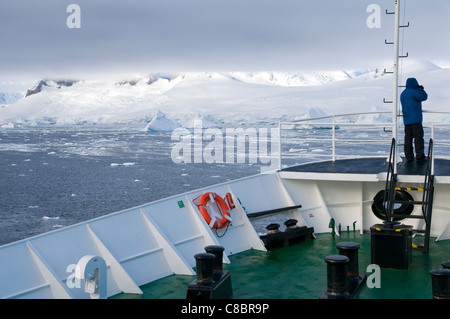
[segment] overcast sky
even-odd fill
[[[70,77],[85,78],[93,75],[121,73],[125,74],[198,71],[260,71],[345,70],[374,68],[384,61],[393,59],[393,46],[384,45],[384,40],[393,41],[394,15],[385,15],[385,10],[394,11],[394,0],[150,0],[2,0],[0,15],[0,81],[22,78]],[[404,22],[410,22],[410,27],[404,29],[403,51],[409,53],[410,58],[430,60],[450,65],[450,0],[402,0],[401,4],[406,13]],[[380,28],[368,28],[367,20],[371,13],[366,10],[370,4],[378,5],[381,10]],[[80,28],[68,28],[66,19],[74,12],[66,12],[69,4],[77,4],[80,9]]]

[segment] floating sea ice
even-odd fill
[[[123,163],[111,163],[110,166],[112,167],[116,167],[133,166],[137,163],[130,162],[127,162]]]

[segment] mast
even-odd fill
[[[394,165],[394,174],[397,174],[397,165],[398,143],[397,135],[398,117],[397,118],[398,110],[398,73],[399,51],[399,14],[400,0],[395,0],[395,25],[394,48],[394,68],[393,73],[394,71],[393,94],[393,139],[394,137],[396,142],[395,144],[395,148]]]
[[[404,58],[408,56],[408,53],[404,56],[399,56],[399,29],[402,27],[409,27],[409,21],[407,25],[400,25],[400,0],[395,0],[395,12],[388,12],[386,9],[386,14],[395,14],[395,27],[394,42],[388,42],[385,40],[385,44],[394,44],[394,58],[393,73],[394,77],[393,82],[393,101],[392,99],[393,107],[392,113],[393,119],[393,128],[392,133],[395,140],[395,154],[398,154],[398,116],[399,112],[398,101],[398,90],[399,86],[398,81],[399,67],[399,58]],[[394,165],[394,174],[397,174],[397,155],[393,157]]]

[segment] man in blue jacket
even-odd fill
[[[422,101],[426,101],[428,96],[424,89],[415,78],[408,78],[406,84],[406,88],[402,93],[400,97],[402,108],[403,118],[405,129],[404,151],[406,159],[409,162],[414,160],[414,154],[413,141],[414,139],[414,144],[416,156],[416,161],[420,163],[425,161],[427,158],[424,153],[424,133],[422,123],[423,119],[422,110]]]

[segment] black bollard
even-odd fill
[[[360,247],[360,244],[352,242],[341,242],[336,245],[339,251],[339,254],[349,257],[349,261],[347,270],[348,280],[348,290],[351,296],[358,289],[361,284],[365,279],[365,275],[360,275],[359,270],[358,251]]]
[[[339,254],[342,255],[346,256],[349,258],[348,269],[348,275],[351,277],[359,277],[358,251],[360,247],[360,244],[352,242],[341,242],[336,245],[339,251]]]
[[[327,265],[327,290],[322,294],[321,299],[346,299],[350,297],[350,294],[348,293],[347,272],[347,265],[349,261],[348,257],[341,255],[331,255],[324,258]]]
[[[268,234],[278,233],[279,231],[279,229],[280,225],[276,223],[272,223],[267,226],[266,227],[267,231],[268,229]]]
[[[224,247],[216,245],[212,245],[205,247],[206,254],[207,253],[209,253],[214,255],[215,256],[214,260],[213,271],[213,277],[214,281],[219,281],[223,274],[223,269],[222,265],[223,261],[223,255]]]
[[[233,294],[231,280],[231,273],[227,270],[223,270],[222,265],[224,247],[212,245],[205,248],[206,253],[195,254],[197,275],[196,279],[188,285],[186,299],[227,299],[231,298]]]
[[[433,294],[432,298],[435,299],[450,299],[450,269],[435,269],[430,271],[430,273],[432,277],[432,290]]]
[[[450,269],[450,260],[449,260],[442,262],[442,265],[444,269]]]
[[[297,228],[297,222],[299,222],[295,219],[288,219],[288,220],[284,222],[285,227],[286,225],[286,230],[289,230]]]
[[[197,274],[196,279],[198,284],[202,285],[206,285],[210,286],[214,283],[213,279],[213,275],[214,263],[215,255],[208,253],[200,253],[193,256],[196,260],[196,268]]]

